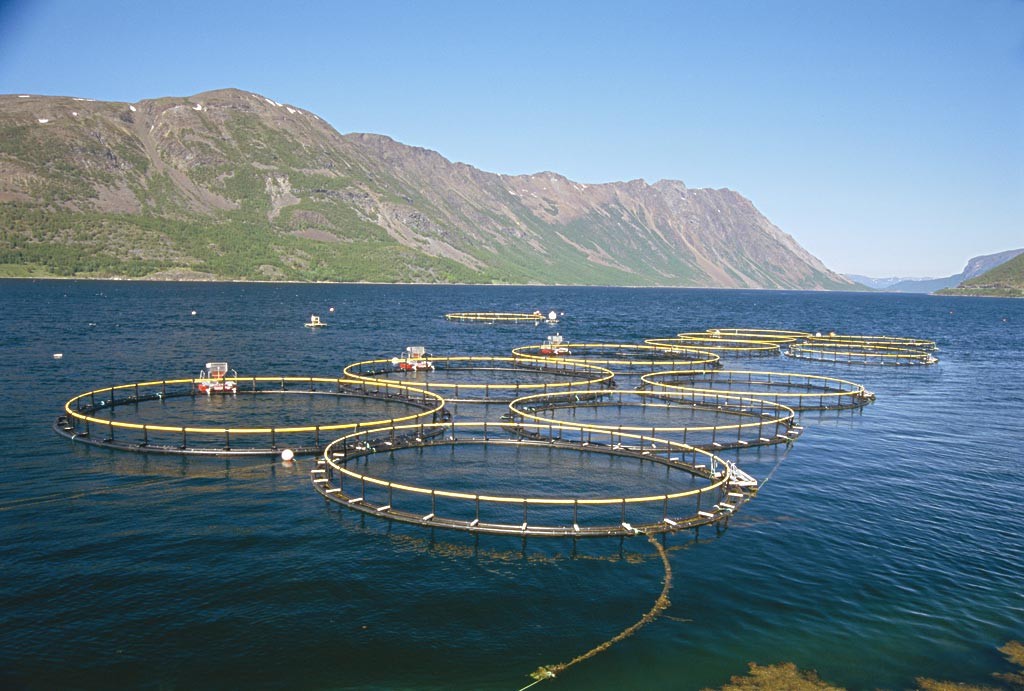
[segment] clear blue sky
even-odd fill
[[[69,95],[128,102],[235,86],[315,112],[342,132],[378,132],[492,172],[515,174],[553,170],[585,183],[635,179],[681,179],[690,187],[730,187],[748,197],[771,220],[834,270],[871,275],[941,276],[959,272],[969,257],[1024,246],[1024,3],[1019,0],[713,0],[662,2],[481,2],[347,2],[177,1],[173,3],[0,0],[0,93]]]

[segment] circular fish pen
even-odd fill
[[[608,431],[614,445],[627,447],[639,440],[642,447],[646,439],[659,438],[710,451],[794,442],[803,429],[795,423],[795,410],[780,403],[718,392],[690,392],[605,390],[590,392],[583,396],[567,396],[563,394],[537,394],[522,397],[508,404],[516,426],[527,422],[536,427],[532,434],[593,444],[591,433],[595,430]]]
[[[917,349],[927,351],[934,351],[938,349],[935,341],[908,337],[884,336],[866,336],[830,334],[823,336],[816,335],[810,336],[805,340],[810,344],[844,346],[892,347]]]
[[[762,356],[781,356],[781,347],[778,341],[759,340],[734,337],[715,337],[705,333],[695,334],[684,333],[672,338],[657,338],[645,339],[645,344],[671,349],[698,348],[702,350],[717,353],[723,356],[751,357]]]
[[[402,369],[391,360],[379,359],[353,363],[343,368],[344,377],[374,383],[399,384],[442,394],[448,402],[471,403],[475,402],[506,403],[527,393],[556,391],[573,392],[607,388],[615,376],[610,369],[587,363],[553,361],[503,356],[430,356],[429,361],[431,368],[412,371]],[[466,381],[457,381],[460,376]]]
[[[549,427],[481,422],[406,425],[350,434],[331,443],[311,475],[312,485],[325,499],[347,508],[390,521],[473,533],[549,537],[602,537],[673,532],[724,521],[755,492],[758,482],[731,463],[711,453],[671,441],[628,436],[630,449],[616,442],[621,436],[606,430],[593,430],[590,445],[530,435]],[[644,473],[642,493],[609,493],[596,478],[596,465],[603,463],[609,479],[622,480],[631,477],[619,468],[625,462]],[[431,483],[414,483],[402,475],[413,472],[427,473]],[[535,491],[506,493],[507,483]],[[485,480],[495,485],[485,488],[473,484]],[[474,481],[472,472],[479,472],[483,477]],[[382,465],[371,473],[370,465]]]
[[[841,364],[873,365],[882,366],[910,366],[929,365],[937,363],[938,359],[925,350],[885,346],[876,346],[856,344],[804,344],[792,343],[788,347],[784,354],[793,358]]]
[[[875,396],[861,385],[850,381],[823,376],[798,373],[716,369],[712,370],[694,370],[651,373],[642,377],[643,386],[658,390],[711,394],[727,394],[762,399],[782,404],[796,411],[856,408],[874,401]]]
[[[77,395],[65,403],[64,412],[53,425],[57,432],[75,442],[119,450],[162,454],[230,456],[253,455],[274,455],[287,447],[295,453],[318,454],[328,442],[342,433],[421,420],[435,422],[449,418],[444,399],[435,393],[390,382],[369,382],[351,379],[289,376],[234,377],[237,388],[231,395],[205,395],[197,388],[205,380],[194,378],[161,380],[108,386]],[[339,423],[293,425],[253,424],[244,425],[172,424],[173,420],[157,423],[117,420],[115,416],[139,412],[143,404],[158,404],[165,419],[171,411],[166,407],[184,398],[202,404],[202,409],[190,411],[194,415],[219,415],[231,418],[239,413],[238,400],[267,399],[273,395],[362,399],[361,410],[376,408],[386,413],[391,407],[412,408],[414,413],[355,421]]]
[[[598,366],[610,369],[617,374],[636,374],[667,369],[683,369],[689,367],[705,368],[718,366],[720,359],[718,354],[695,348],[674,348],[645,344],[572,343],[562,345],[571,351],[571,355],[542,354],[543,345],[530,345],[514,348],[512,352],[514,356],[527,359]]]
[[[539,312],[529,313],[495,312],[456,312],[445,314],[445,320],[458,322],[491,324],[500,323],[536,323],[549,320],[547,316]]]
[[[790,343],[802,341],[812,335],[808,332],[789,330],[763,329],[754,328],[709,328],[705,332],[713,337],[717,336],[747,338],[763,341],[772,341],[780,343]]]

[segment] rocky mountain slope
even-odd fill
[[[32,95],[0,96],[0,274],[355,281],[506,282],[822,289],[852,289],[853,282],[831,271],[770,222],[745,198],[731,190],[691,189],[678,181],[579,184],[555,173],[516,176],[498,175],[447,160],[437,153],[372,134],[342,135],[313,113],[241,90],[221,90],[184,98],[163,98],[130,104]]]

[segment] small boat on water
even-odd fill
[[[305,327],[311,328],[315,328],[324,327],[328,325],[321,321],[320,317],[314,314],[310,316],[310,321],[304,324]]]
[[[567,355],[571,354],[571,350],[567,346],[563,344],[564,338],[558,333],[548,336],[544,342],[540,347],[538,352],[542,355]]]
[[[401,356],[393,358],[391,363],[401,371],[418,371],[433,370],[434,366],[429,360],[424,346],[410,346],[405,349],[405,353]]]
[[[196,387],[199,392],[207,395],[220,394],[237,394],[237,382],[228,377],[229,368],[227,362],[207,362],[205,370],[201,370],[196,382]],[[236,370],[230,370],[233,377],[237,378]]]

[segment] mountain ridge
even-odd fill
[[[992,266],[986,263],[969,263],[964,273],[970,271],[974,273],[956,286],[942,289],[937,294],[988,297],[1024,297],[1024,250],[1015,250],[998,254],[1003,256],[1010,255],[1009,259]],[[980,273],[976,273],[985,267],[989,267]]]
[[[1024,253],[1024,248],[971,257],[967,262],[964,269],[960,273],[946,277],[926,279],[907,279],[891,284],[884,289],[893,292],[932,293],[948,288],[953,288],[968,280],[978,277]]]
[[[448,159],[435,151],[371,133],[341,134],[313,112],[248,92],[228,88],[185,97],[164,97],[131,103],[94,101],[69,97],[0,95],[0,263],[11,273],[29,267],[54,275],[124,275],[134,277],[174,274],[228,279],[609,284],[761,288],[850,289],[853,282],[832,272],[733,190],[692,189],[674,180],[582,184],[550,171],[519,176],[491,173]]]

